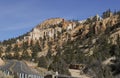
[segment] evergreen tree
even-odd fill
[[[16,43],[14,47],[12,50],[16,52],[19,52],[20,50],[20,49]]]
[[[22,54],[22,59],[29,60],[30,60],[31,56],[29,55],[28,51],[24,50]]]
[[[56,56],[54,58],[53,64],[52,62],[48,69],[51,70],[55,71],[54,72],[58,71],[58,73],[63,74],[65,74],[70,75],[70,74],[68,70],[68,66],[63,59],[60,58],[62,57]]]
[[[12,46],[10,45],[8,46],[7,47],[5,51],[6,52],[10,52],[12,50]]]
[[[40,67],[47,68],[47,61],[46,57],[43,56],[39,58],[38,67]]]
[[[20,57],[19,53],[20,49],[17,44],[16,44],[13,49],[14,52],[15,50],[14,57],[16,59],[20,59]]]
[[[37,41],[35,45],[31,47],[32,55],[32,57],[36,59],[37,57],[38,52],[42,51],[41,50],[41,48],[38,41]]]
[[[26,49],[30,46],[28,46],[28,42],[23,42],[22,47],[23,50],[28,50]]]
[[[20,55],[19,52],[15,52],[14,55],[15,60],[16,59],[20,59]]]
[[[103,12],[103,13],[102,17],[105,18],[110,17],[111,12],[112,13],[110,9],[106,10],[108,11]]]

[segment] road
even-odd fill
[[[11,72],[12,73],[22,73],[27,74],[40,75],[38,73],[28,66],[27,65],[26,63],[22,61],[12,60],[8,60],[5,65],[1,66],[0,67],[1,70],[6,71],[7,70]]]

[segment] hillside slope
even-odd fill
[[[120,12],[118,12],[114,14],[111,12],[106,11],[107,15],[108,16],[103,15],[103,18],[97,15],[91,18],[89,18],[83,21],[71,20],[66,20],[62,18],[52,18],[47,20],[40,24],[39,24],[29,32],[23,35],[16,38],[7,40],[1,43],[0,48],[0,55],[2,58],[9,59],[15,59],[32,61],[38,63],[38,67],[42,67],[48,69],[46,70],[51,71],[55,72],[57,71],[61,74],[66,74],[70,75],[70,73],[68,69],[76,69],[81,71],[83,72],[79,74],[82,75],[86,74],[91,77],[100,78],[110,78],[119,74],[119,70],[117,69],[120,65],[119,61],[120,53]],[[109,64],[109,62],[104,65],[103,64],[104,61],[110,59],[108,58],[114,57],[117,59],[113,59],[111,64]]]

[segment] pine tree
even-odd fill
[[[40,67],[47,68],[47,61],[46,57],[43,56],[39,58],[38,67]]]
[[[32,55],[32,57],[36,59],[37,57],[38,52],[42,51],[41,50],[41,48],[38,41],[37,40],[36,44],[31,47]]]
[[[6,52],[10,52],[12,50],[12,46],[10,45],[8,46],[7,47],[5,51]]]
[[[20,50],[20,49],[16,43],[14,47],[12,50],[16,52],[19,52]]]

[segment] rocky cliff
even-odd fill
[[[34,42],[37,42],[38,41],[40,45],[40,47],[43,42],[44,42],[47,46],[50,41],[51,43],[52,41],[53,45],[51,45],[53,51],[57,51],[54,49],[59,46],[61,46],[66,42],[69,40],[73,41],[77,39],[78,37],[80,40],[89,38],[93,36],[100,36],[102,34],[106,33],[110,35],[109,37],[114,39],[112,40],[114,41],[112,41],[115,45],[117,37],[119,34],[119,25],[116,29],[116,23],[117,25],[120,21],[119,14],[115,14],[117,15],[112,15],[108,17],[103,19],[98,15],[95,16],[87,19],[88,20],[80,21],[66,20],[62,18],[53,18],[46,20],[39,24],[34,28],[33,28],[31,32],[27,33],[24,37],[23,35],[23,39],[19,39],[19,37],[16,41],[16,43],[20,46],[18,47],[22,46],[23,41],[24,42],[28,42],[28,46],[29,45]],[[59,45],[55,44],[58,43]],[[42,48],[43,50],[45,49],[43,48]],[[114,33],[113,31],[114,29]]]

